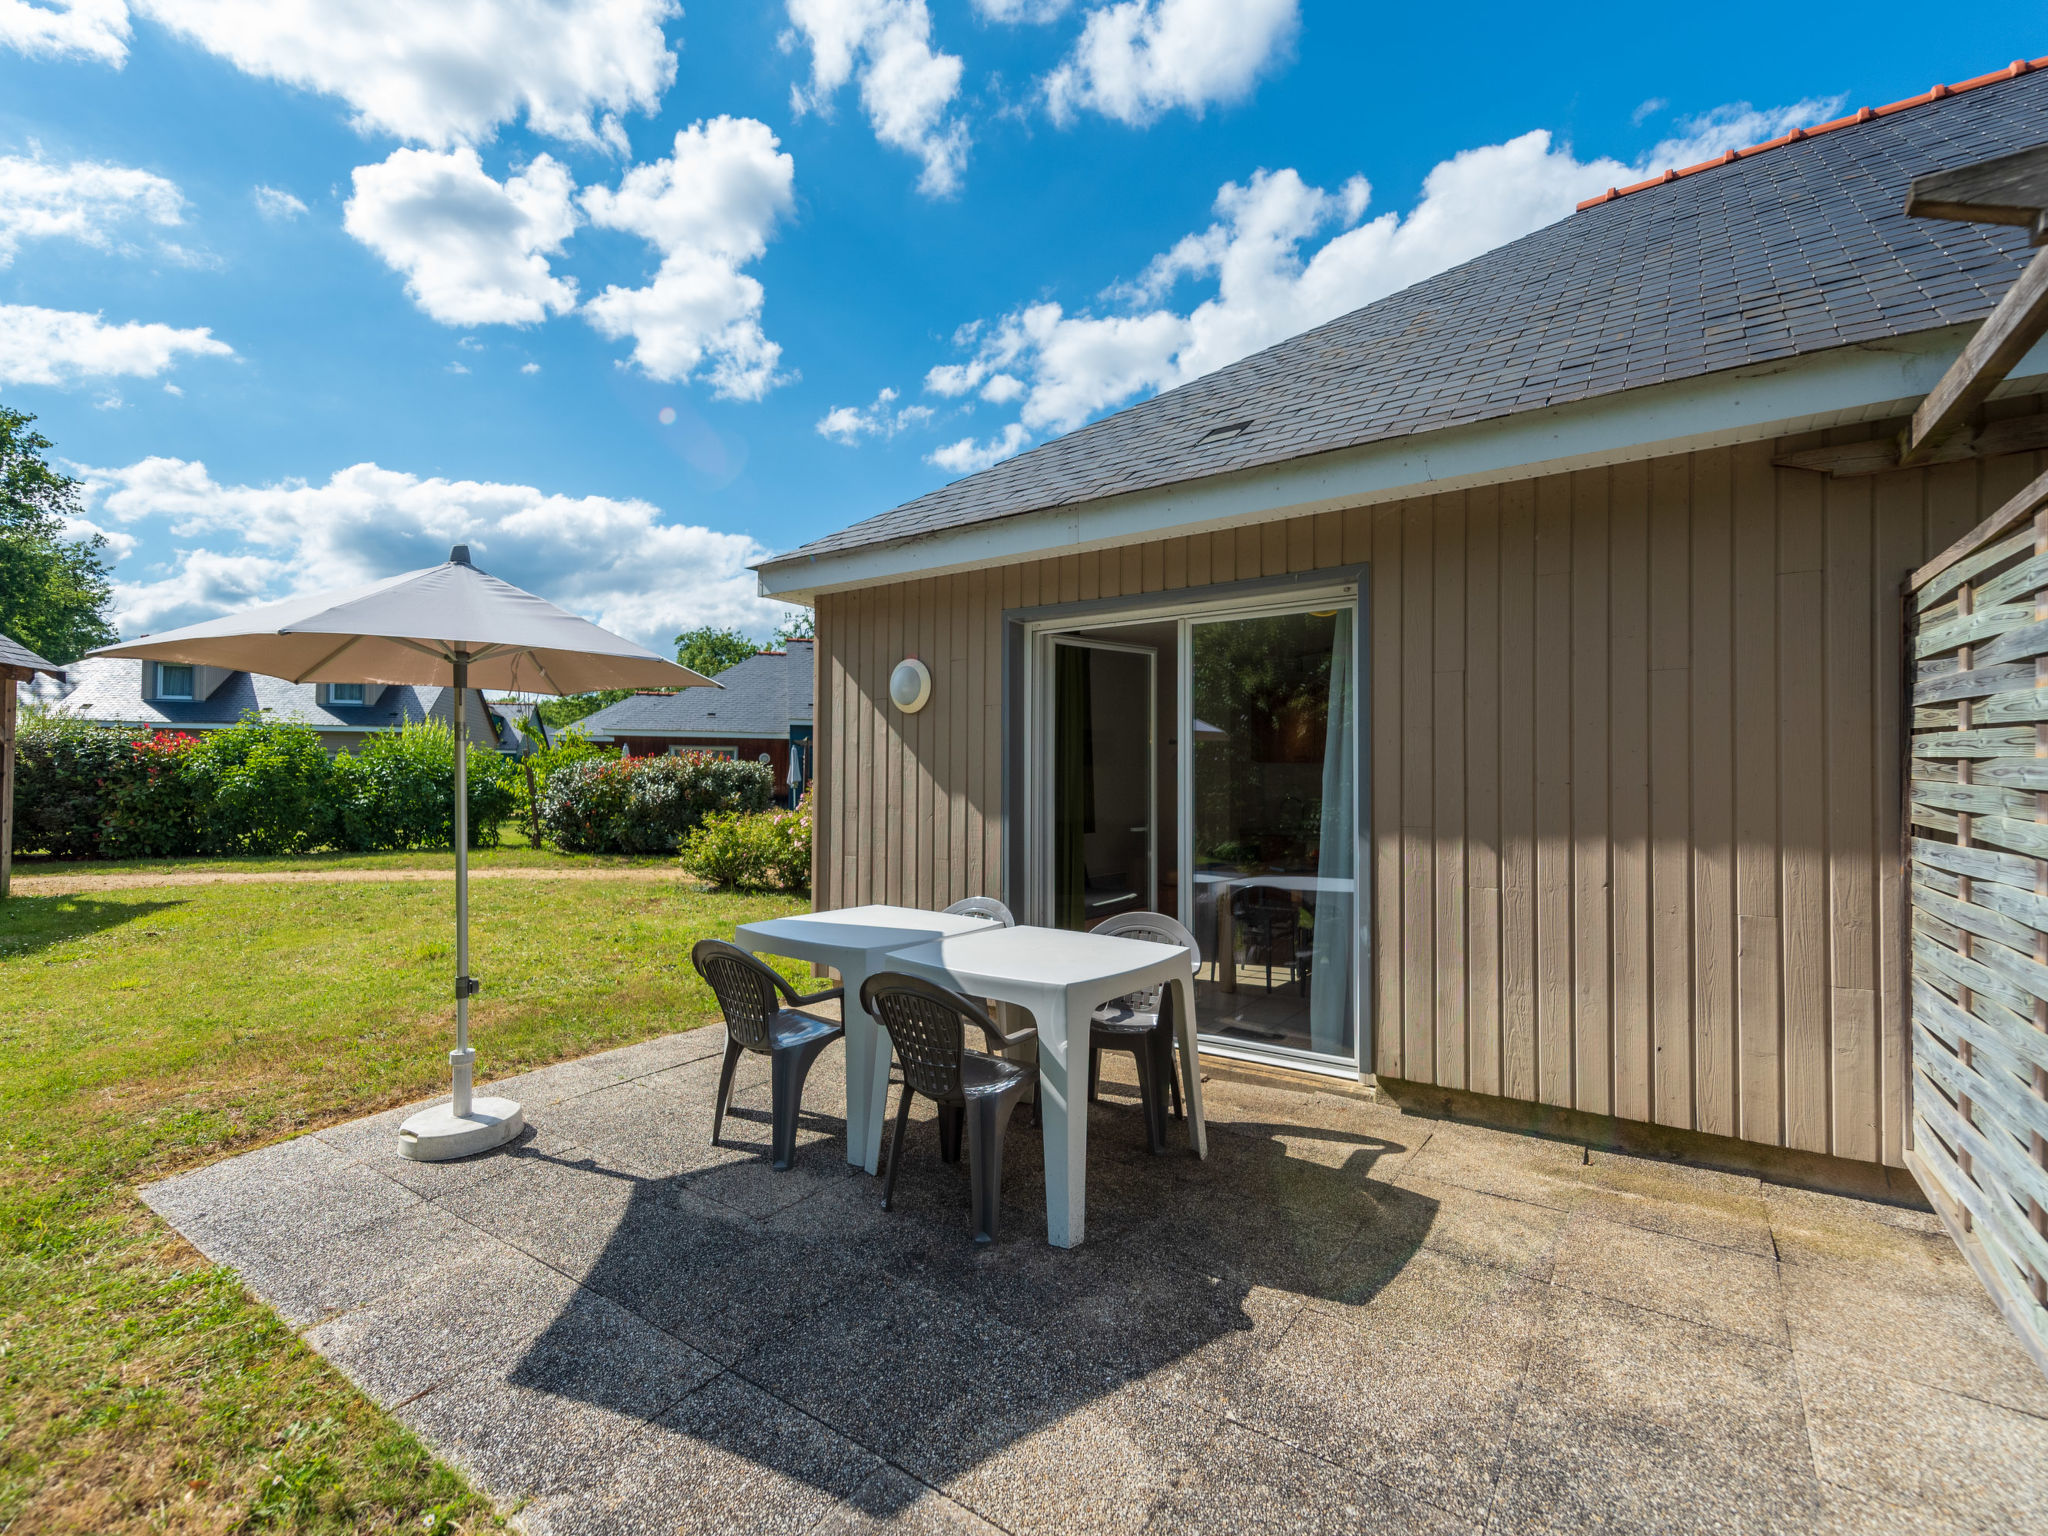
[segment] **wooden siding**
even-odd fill
[[[1908,570],[1976,524],[2040,467],[2037,453],[1851,478],[1772,466],[1775,454],[1873,436],[1861,427],[840,593],[819,600],[818,905],[888,900],[935,907],[971,893],[1001,893],[1003,611],[1368,563],[1376,1068],[1384,1075],[1899,1166],[1904,1153],[1907,1045],[1901,859],[1900,585]],[[906,654],[925,659],[934,676],[933,704],[909,717],[887,706],[886,676]]]

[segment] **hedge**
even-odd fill
[[[551,775],[541,790],[540,823],[545,840],[569,852],[676,853],[688,833],[709,815],[765,811],[772,799],[773,776],[769,766],[696,752],[605,761],[590,760],[567,763]]]
[[[685,869],[714,885],[745,890],[772,889],[801,893],[810,889],[814,822],[808,792],[795,810],[746,813],[732,812],[709,815],[684,839],[681,852]]]
[[[451,846],[454,802],[452,734],[432,721],[369,737],[359,752],[329,758],[316,733],[307,726],[248,717],[234,727],[199,735],[106,726],[32,711],[23,718],[18,738],[17,849],[71,859],[190,856],[196,854],[301,852],[325,846],[356,852]],[[513,808],[512,764],[496,753],[472,745],[467,759],[471,846],[494,846]]]

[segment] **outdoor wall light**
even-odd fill
[[[928,703],[932,690],[932,678],[929,669],[920,659],[908,658],[899,663],[892,672],[889,682],[889,691],[892,702],[904,713],[917,713]]]

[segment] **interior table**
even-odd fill
[[[836,971],[846,994],[842,1005],[845,1024],[848,1162],[874,1175],[878,1170],[891,1054],[879,1028],[860,1006],[860,987],[872,972],[893,968],[884,957],[900,948],[994,927],[988,920],[895,906],[873,905],[768,919],[739,926],[734,941],[749,951],[822,964]]]
[[[1181,1048],[1185,1108],[1191,1143],[1198,1156],[1207,1157],[1195,1029],[1192,955],[1181,947],[1100,934],[1031,927],[982,930],[898,950],[876,968],[901,970],[978,998],[988,998],[1024,1008],[1037,1026],[1049,1241],[1060,1247],[1075,1247],[1084,1240],[1089,1024],[1093,1010],[1116,998],[1163,983]]]

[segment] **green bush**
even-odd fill
[[[187,757],[187,768],[206,807],[205,851],[216,853],[300,853],[332,841],[334,768],[316,732],[308,725],[271,721],[249,713],[235,726],[207,733]]]
[[[454,802],[452,733],[436,721],[370,737],[358,753],[330,758],[310,727],[247,716],[239,725],[200,736],[112,727],[36,711],[24,717],[18,739],[17,848],[72,859],[188,856],[199,853],[291,853],[332,846],[352,851],[450,847]],[[467,760],[471,847],[495,846],[514,807],[515,766],[493,751],[472,744]]]
[[[771,888],[795,892],[807,891],[811,880],[812,818],[808,796],[795,810],[715,814],[707,817],[684,838],[681,861],[689,872],[717,886],[748,890]]]
[[[146,731],[102,726],[38,710],[25,711],[18,728],[15,844],[23,852],[43,852],[59,858],[82,859],[99,857],[112,794],[133,770],[135,743],[149,739]]]
[[[356,852],[449,847],[453,846],[454,758],[452,730],[438,721],[408,723],[400,731],[369,737],[355,754],[341,753],[334,761],[332,840],[337,847]],[[471,742],[466,755],[469,846],[494,848],[499,842],[503,822],[514,814],[518,770],[507,758]]]
[[[539,794],[557,771],[573,763],[620,760],[617,747],[598,745],[580,730],[573,728],[557,734],[552,745],[530,754],[513,765],[511,784],[515,802],[514,819],[530,830],[537,828],[540,811]]]
[[[766,809],[772,795],[772,773],[767,764],[739,762],[699,752],[608,761],[590,760],[569,763],[553,773],[541,791],[541,827],[546,841],[571,852],[664,853],[677,851],[686,835],[709,815]]]
[[[130,741],[128,760],[106,780],[99,853],[110,858],[182,857],[199,853],[207,847],[210,811],[203,782],[194,770],[203,743],[194,735],[161,730]]]

